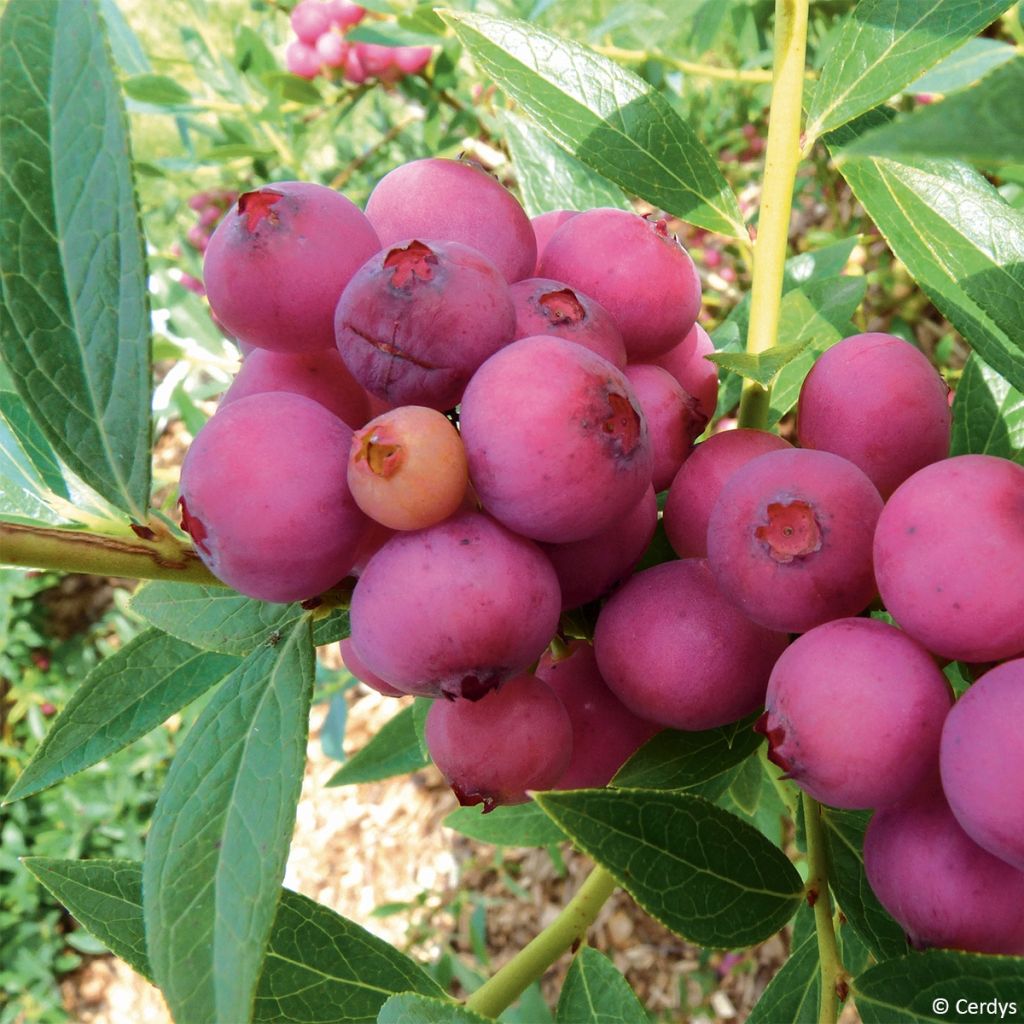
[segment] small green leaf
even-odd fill
[[[348,40],[392,47],[404,46],[437,46],[443,41],[436,32],[425,32],[419,27],[413,27],[397,22],[374,21],[364,22],[345,33]]]
[[[777,1024],[784,1021],[788,1024],[816,1024],[819,1020],[819,1009],[821,978],[819,953],[816,934],[813,923],[813,912],[802,906],[796,920],[804,925],[799,936],[795,927],[789,957],[769,983],[747,1019],[747,1024]]]
[[[382,940],[320,904],[282,888],[256,996],[253,1020],[258,1024],[370,1024],[390,993],[414,991],[426,995],[440,994],[438,987],[415,963]],[[93,860],[81,861],[32,857],[22,862],[82,925],[145,978],[153,980],[145,946],[142,900],[142,864],[132,861]]]
[[[1013,1019],[1024,1005],[1024,957],[989,956],[946,950],[928,950],[878,964],[855,979],[852,989],[863,1024],[946,1024],[950,1021],[980,1020],[991,1021]]]
[[[135,198],[126,120],[99,13],[95,3],[38,3],[33,0],[10,0],[0,19],[0,246],[0,349],[17,391],[44,435],[68,467],[115,506],[141,520],[150,503],[150,328],[144,248]]]
[[[822,817],[826,830],[830,862],[834,869],[830,874],[830,879],[838,904],[850,923],[869,947],[876,957],[883,960],[903,955],[907,950],[906,938],[902,928],[888,915],[875,896],[868,882],[863,865],[863,846],[864,836],[870,816],[869,812],[844,811],[823,806]]]
[[[562,987],[556,1011],[556,1021],[560,1024],[648,1024],[648,1015],[627,981],[608,958],[589,946],[583,946],[574,958]]]
[[[237,658],[198,649],[154,629],[148,629],[99,664],[85,679],[57,718],[4,802],[20,799],[40,791],[92,765],[143,736],[217,683],[238,665]]]
[[[480,805],[459,808],[448,815],[443,821],[443,825],[476,840],[500,846],[539,847],[564,841],[565,833],[531,800],[523,804],[498,807],[485,814]]]
[[[416,994],[404,993],[390,997],[380,1010],[376,1019],[378,1024],[489,1024],[489,1019],[447,999],[429,997]]]
[[[408,773],[424,767],[430,761],[422,753],[416,732],[413,706],[409,705],[401,710],[384,724],[362,749],[350,756],[343,766],[327,781],[326,786],[340,786],[381,780]]]
[[[504,118],[506,140],[515,170],[523,206],[531,217],[550,211],[567,209],[580,211],[603,207],[630,208],[621,189],[570,155],[532,123],[508,112]]]
[[[193,100],[189,91],[174,79],[156,74],[144,73],[131,76],[124,81],[125,94],[134,100],[156,106],[178,106],[188,104]]]
[[[662,95],[641,78],[579,44],[542,31],[525,22],[447,10],[442,15],[475,59],[480,71],[495,82],[562,147],[623,189],[686,221],[734,237],[748,237],[738,203],[710,153]]]
[[[1019,330],[1024,314],[1024,213],[1009,206],[986,180],[967,166],[951,161],[921,159],[912,162],[867,157],[843,162],[841,172],[898,257],[938,308],[982,358],[1018,389],[1024,390],[1024,341]],[[826,141],[833,152],[838,152],[860,133],[882,123],[887,116],[877,111],[830,135]]]
[[[305,614],[299,604],[266,603],[245,597],[225,587],[211,585],[153,581],[141,587],[132,598],[132,609],[157,628],[203,649],[229,654],[244,655],[287,631]],[[313,633],[314,642],[317,646],[339,640],[348,635],[348,617],[345,611],[335,611],[329,616],[315,621]]]
[[[706,800],[685,793],[630,789],[540,793],[534,798],[580,848],[605,867],[648,913],[688,940],[720,949],[751,945],[773,934],[795,914],[803,894],[801,879],[787,858],[756,829]]]
[[[783,367],[776,378],[771,397],[768,424],[770,429],[797,404],[803,381],[819,355],[834,344],[857,331],[850,319],[864,297],[868,284],[864,277],[840,277],[832,279],[819,279],[786,293],[781,301],[778,334],[779,338],[792,339],[791,343],[806,342],[805,348]]]
[[[1019,98],[1024,92],[1024,57],[1017,57],[996,68],[974,86],[938,103],[921,107],[914,112],[857,137],[850,145],[837,154],[838,163],[864,156],[907,157],[948,157],[968,161],[985,167],[1024,162],[1024,109]]]
[[[314,83],[291,73],[280,71],[269,71],[261,75],[260,79],[269,91],[276,93],[283,99],[308,105],[324,104],[324,97]],[[233,146],[225,145],[211,148],[211,154],[215,154],[224,159],[239,155],[259,157],[264,151],[255,146],[241,144]]]
[[[998,374],[985,364],[976,353],[972,353],[967,362],[957,388],[953,406],[953,423],[951,455],[974,454],[989,454],[1024,464],[1024,393],[1014,388]]]
[[[692,732],[665,730],[657,734],[643,746],[619,769],[612,784],[617,787],[675,790],[693,787],[716,777],[742,762],[756,750],[762,739],[752,728],[756,715],[717,729]]]
[[[1000,65],[1014,58],[1016,52],[1013,46],[1000,40],[986,37],[975,37],[967,42],[919,78],[906,87],[904,91],[910,94],[948,94],[970,86]]]
[[[14,392],[2,391],[0,395],[0,516],[57,525],[65,521],[53,507],[55,495],[66,499],[67,489],[51,447],[34,423],[21,400]]]
[[[0,390],[0,416],[14,435],[20,450],[29,461],[40,483],[51,492],[61,498],[68,499],[69,493],[62,469],[52,448],[32,419],[25,405],[14,392]]]
[[[753,380],[765,387],[770,387],[782,369],[805,350],[811,342],[811,338],[807,337],[799,341],[774,346],[760,353],[755,354],[744,352],[717,352],[709,354],[706,358],[717,365],[747,379]]]
[[[859,0],[848,16],[824,66],[809,104],[807,137],[812,138],[846,123],[893,96],[937,62],[986,27],[1008,8],[1013,0],[900,0]]]
[[[303,774],[315,661],[308,621],[300,621],[274,646],[259,647],[228,677],[192,727],[173,762],[153,816],[144,863],[144,901],[148,951],[154,974],[175,1019],[190,1021],[248,1020],[279,895]]]

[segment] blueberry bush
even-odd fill
[[[15,894],[0,926],[33,915],[83,953],[107,948],[159,987],[177,1024],[479,1022],[503,1017],[563,957],[572,961],[550,1018],[562,1024],[647,1022],[651,1015],[610,960],[586,944],[589,926],[617,888],[680,937],[711,950],[743,950],[785,929],[790,952],[748,1019],[833,1023],[848,1005],[867,1023],[1014,1018],[1024,1005],[1024,26],[1010,0],[575,2],[466,0],[442,7],[397,0],[214,3],[183,0],[147,12],[110,0],[9,0],[0,19],[0,534],[4,595],[34,593],[17,569],[135,580],[120,634],[73,663],[74,691],[57,705],[31,670],[45,644],[3,605],[12,645],[0,658],[6,788],[0,876]],[[319,649],[331,644],[354,677],[402,708],[360,753],[405,770],[433,761],[463,806],[449,826],[500,845],[550,846],[595,866],[560,914],[492,975],[458,987],[327,907],[282,887],[304,768]],[[89,842],[52,843],[43,809],[88,785],[106,786],[111,818]],[[24,954],[38,933],[21,928],[0,973],[5,992],[71,965]],[[128,777],[107,778],[133,752],[155,752]]]

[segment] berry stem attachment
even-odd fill
[[[829,891],[829,875],[827,851],[821,815],[821,806],[804,791],[803,802],[809,870],[806,889],[814,913],[819,953],[821,984],[818,1024],[836,1024],[839,1010],[840,992],[848,991],[848,976],[842,963],[834,928]]]
[[[794,185],[800,158],[800,136],[809,0],[776,0],[775,17],[774,74],[762,195],[754,253],[750,319],[746,349],[748,353],[758,354],[776,345]],[[767,426],[771,390],[750,379],[744,382],[739,414],[739,426],[760,429]]]
[[[519,997],[532,982],[540,978],[549,967],[568,949],[582,939],[603,905],[616,888],[616,882],[604,868],[597,865],[556,919],[525,946],[474,993],[466,1001],[467,1008],[488,1017],[496,1017]]]

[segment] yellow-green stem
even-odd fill
[[[754,252],[750,318],[746,350],[753,355],[775,346],[780,307],[794,184],[800,157],[800,140],[808,10],[808,0],[776,0],[775,22],[774,74],[761,203]],[[771,392],[753,381],[746,381],[741,400],[738,425],[762,429],[766,426]]]
[[[819,1011],[819,1024],[835,1024],[839,1013],[840,991],[848,988],[848,977],[842,963],[834,928],[829,891],[829,868],[820,805],[805,792],[803,802],[808,861],[807,893],[812,898],[819,953],[821,984]]]
[[[568,949],[582,939],[603,905],[616,887],[615,881],[604,868],[596,866],[579,890],[554,921],[518,952],[505,966],[500,969],[466,1001],[466,1007],[488,1017],[495,1017],[515,1001],[530,984],[539,978]]]
[[[220,585],[191,547],[168,535],[150,540],[52,527],[32,526],[3,522],[0,526],[0,564],[36,569],[144,579],[157,579]]]

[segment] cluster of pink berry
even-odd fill
[[[374,43],[352,42],[345,38],[346,31],[365,17],[366,11],[362,6],[342,0],[300,0],[291,13],[291,25],[297,38],[288,45],[286,52],[286,66],[291,73],[310,80],[322,74],[329,75],[339,71],[348,82],[359,84],[371,79],[392,83],[405,76],[420,73],[429,62],[433,48],[429,46],[388,46]]]
[[[188,207],[197,213],[196,222],[187,230],[186,241],[191,247],[200,253],[205,253],[214,229],[227,210],[234,204],[238,197],[237,191],[226,189],[210,189],[193,194],[188,201]],[[181,272],[180,282],[188,289],[198,295],[205,295],[205,289],[202,282],[189,273]],[[176,245],[175,250],[180,256],[180,247]]]
[[[611,208],[546,214],[531,221],[507,189],[471,164],[429,158],[400,166],[377,183],[364,212],[323,185],[284,181],[244,194],[216,230],[206,252],[205,275],[212,311],[239,340],[256,347],[186,457],[181,480],[182,521],[209,569],[239,592],[272,602],[310,599],[352,574],[351,635],[341,648],[352,674],[384,693],[436,697],[425,726],[431,754],[463,802],[493,806],[524,801],[530,789],[602,785],[656,729],[711,730],[766,707],[758,727],[769,739],[772,760],[813,796],[837,807],[878,809],[866,843],[869,877],[880,898],[918,943],[1024,953],[1024,750],[1019,730],[1024,694],[1024,468],[989,455],[950,458],[949,390],[921,352],[898,338],[874,333],[847,338],[819,359],[800,393],[798,449],[768,432],[732,429],[693,446],[714,411],[718,388],[707,336],[695,323],[701,299],[697,269],[662,221]],[[998,665],[955,703],[936,658]],[[666,490],[664,529],[679,558],[634,574],[658,524],[656,492]],[[558,635],[561,613],[600,599],[593,645]],[[865,616],[879,595],[898,626]]]

